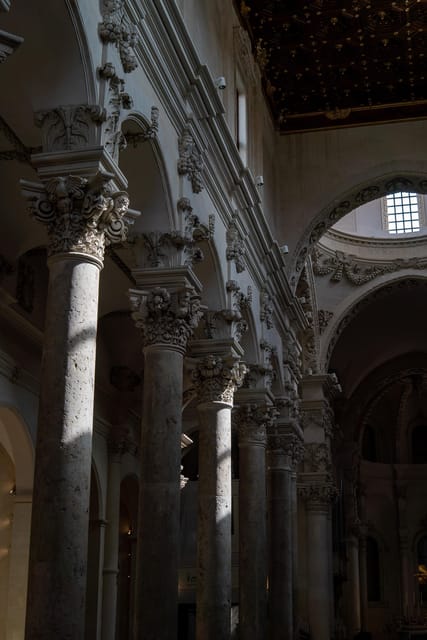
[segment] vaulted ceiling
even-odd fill
[[[265,92],[277,127],[282,133],[427,117],[426,53],[427,47],[427,0],[311,0],[235,0],[243,24],[251,37],[254,53],[262,72]]]

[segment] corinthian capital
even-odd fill
[[[207,402],[221,402],[232,405],[235,390],[242,384],[247,368],[238,358],[231,356],[227,357],[223,357],[216,355],[208,355],[201,359],[193,372],[193,383],[198,395],[199,404]]]
[[[268,449],[270,457],[281,458],[287,458],[289,466],[296,468],[295,467],[302,461],[304,454],[304,446],[301,440],[297,436],[290,433],[283,433],[279,431],[270,431],[268,435]]]
[[[298,486],[298,495],[307,502],[307,507],[316,510],[327,510],[332,502],[337,498],[338,494],[337,487],[331,482],[324,482],[320,483],[314,483]]]
[[[156,287],[149,291],[131,290],[130,295],[131,304],[134,310],[132,316],[136,322],[136,326],[141,329],[145,345],[167,345],[185,353],[187,343],[199,321],[202,314],[199,296],[192,286],[183,286],[175,290],[171,291],[163,287]]]
[[[252,445],[250,444],[266,446],[267,430],[271,425],[274,420],[275,414],[275,408],[266,404],[261,405],[255,404],[245,404],[238,409],[237,416],[237,421],[239,437],[239,446]]]
[[[47,226],[49,240],[48,256],[67,253],[76,253],[89,255],[102,264],[105,247],[112,243],[125,241],[128,229],[126,214],[129,206],[129,197],[125,191],[114,191],[111,182],[111,176],[107,174],[99,174],[90,181],[78,175],[68,175],[51,178],[42,185],[22,181],[24,197],[26,197],[30,214],[33,218]]]

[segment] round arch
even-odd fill
[[[354,209],[362,205],[391,193],[399,191],[410,191],[423,194],[427,194],[427,172],[415,172],[395,171],[381,175],[374,175],[365,181],[361,182],[344,192],[334,199],[314,217],[303,233],[289,262],[288,274],[290,278],[291,285],[295,288],[298,282],[298,278],[311,251],[323,234],[341,218],[349,213]]]
[[[20,493],[32,492],[34,469],[34,449],[28,428],[19,414],[14,408],[4,406],[0,406],[0,440],[13,462],[15,467],[16,481],[16,491]]]

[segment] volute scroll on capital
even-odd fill
[[[263,405],[253,404],[245,404],[238,408],[236,418],[238,428],[239,440],[239,446],[251,444],[265,446],[267,441],[267,432],[275,418],[274,407],[266,404]]]
[[[241,362],[240,359],[233,356],[223,357],[216,355],[207,355],[199,361],[197,366],[192,373],[193,382],[197,392],[198,404],[214,402],[221,402],[232,406],[235,391],[242,383],[247,370],[246,365]]]
[[[145,346],[160,345],[166,345],[180,351],[185,352],[187,344],[203,313],[199,296],[192,286],[182,286],[174,290],[169,290],[163,287],[156,287],[148,291],[130,290],[130,299],[133,310],[132,316],[136,324],[137,328],[141,329]]]
[[[99,173],[91,181],[79,175],[57,176],[46,181],[43,185],[21,181],[24,196],[27,200],[29,213],[36,220],[46,225],[48,234],[48,255],[75,253],[89,255],[102,265],[106,245],[126,241],[129,224],[135,215],[128,217],[129,197],[126,191],[115,191],[111,181],[113,176],[105,173]]]

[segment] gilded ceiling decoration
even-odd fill
[[[262,72],[264,87],[277,127],[282,133],[396,120],[427,117],[426,67],[427,33],[427,0],[315,0],[308,2],[297,0],[235,0],[242,20],[250,35],[255,56]]]

